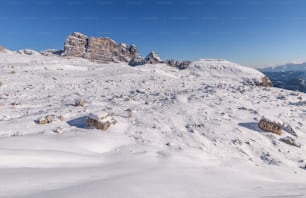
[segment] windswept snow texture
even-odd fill
[[[270,197],[306,197],[305,143],[306,95],[276,88],[267,88],[252,86],[252,82],[260,79],[263,75],[255,70],[222,60],[205,59],[195,62],[187,70],[179,70],[162,64],[131,67],[125,64],[97,64],[82,59],[10,53],[0,55],[1,82],[0,93],[0,197],[59,198],[82,198],[86,197],[129,198],[181,198]],[[296,129],[298,143],[302,144],[301,149],[281,142],[280,138],[292,135],[286,132],[281,136],[263,132],[256,126],[262,115],[282,120]],[[105,112],[111,113],[118,122],[105,132],[86,128],[86,118],[91,113],[98,115]],[[63,116],[64,122],[57,118],[50,124],[40,125],[35,121],[47,115]],[[74,103],[76,99],[84,99],[85,107],[76,107]]]

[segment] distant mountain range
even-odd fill
[[[265,74],[270,78],[273,83],[274,86],[277,87],[286,89],[299,91],[304,92],[306,92],[306,62],[299,64],[289,64],[277,66],[268,67],[263,69],[258,69]]]

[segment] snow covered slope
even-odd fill
[[[217,81],[228,81],[228,83],[239,82],[245,84],[255,85],[260,83],[265,75],[260,72],[251,68],[245,67],[225,60],[219,59],[220,60],[214,59],[201,59],[201,60],[193,62],[189,68],[195,76],[196,75],[203,76],[209,79],[211,79]]]
[[[305,131],[305,94],[274,88],[256,87],[244,82],[253,82],[263,77],[262,73],[222,60],[202,60],[194,62],[189,69],[179,70],[162,64],[131,67],[125,64],[96,64],[83,59],[36,55],[8,54],[0,54],[1,85],[0,90],[0,197],[66,197],[125,197],[129,198],[158,197],[192,198],[215,197],[306,197],[306,180],[304,167],[306,158],[305,145],[306,138]],[[281,136],[263,132],[256,125],[262,116],[270,117],[284,121],[296,129],[298,143],[303,144],[300,148],[286,144],[280,139],[289,136],[295,138],[292,134],[286,132]],[[86,117],[91,113],[98,115],[105,112],[112,114],[118,123],[105,132],[86,128]],[[57,116],[52,123],[44,125],[37,124],[37,120],[48,115]],[[76,99],[83,99],[86,105],[78,107],[74,105]]]

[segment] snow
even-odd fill
[[[174,197],[178,198],[227,197],[306,197],[305,174],[306,153],[304,145],[306,140],[304,122],[306,118],[305,110],[300,104],[306,94],[281,89],[257,87],[245,82],[253,82],[261,79],[264,75],[256,70],[223,60],[204,59],[194,62],[187,70],[181,70],[161,64],[131,67],[123,63],[99,64],[84,59],[10,53],[0,55],[1,82],[0,93],[0,136],[0,197],[66,197],[126,197],[137,198]],[[298,135],[297,141],[302,144],[301,148],[289,145],[279,140],[291,134],[286,133],[281,136],[261,131],[256,125],[263,115],[289,123]],[[112,115],[118,122],[105,132],[95,129],[87,129],[86,120],[89,114],[100,115],[105,112]],[[48,115],[62,116],[64,121],[57,120],[45,125],[39,125],[34,121]],[[74,100],[81,97],[85,102],[85,107],[75,107]],[[133,110],[132,116],[127,116],[127,109]],[[56,128],[61,128],[63,133],[54,133]]]

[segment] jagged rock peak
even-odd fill
[[[75,32],[68,36],[65,42],[64,49],[64,54],[67,56],[80,57],[89,59],[93,61],[101,62],[105,63],[106,62],[129,62],[133,59],[138,59],[140,58],[137,47],[134,45],[127,46],[129,45],[122,43],[118,44],[113,40],[109,38],[103,37],[89,37],[79,32]]]
[[[156,52],[153,51],[151,52],[146,56],[145,61],[146,63],[151,64],[156,64],[161,62],[161,58],[159,56]]]

